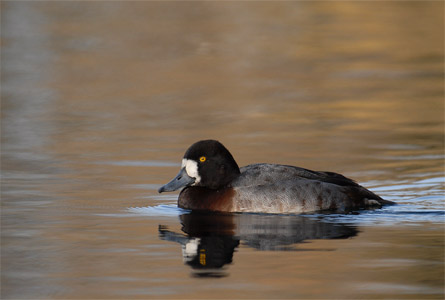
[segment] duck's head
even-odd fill
[[[186,151],[182,161],[181,169],[177,175],[170,182],[158,189],[158,193],[174,191],[184,187],[195,186],[206,187],[212,189],[218,189],[229,185],[232,180],[240,174],[239,167],[230,153],[221,143],[215,140],[203,140],[195,143]]]

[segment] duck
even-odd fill
[[[346,213],[362,209],[375,208],[380,208],[384,205],[394,204],[394,202],[383,199],[351,179],[337,173],[324,171],[316,171],[289,165],[262,163],[251,164],[240,168],[227,148],[217,140],[201,140],[189,146],[184,155],[179,173],[170,181],[158,189],[159,193],[176,191],[181,189],[178,199],[178,207],[194,211],[206,211],[228,213],[257,213],[290,214],[315,213],[325,211]]]

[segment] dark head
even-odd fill
[[[161,193],[167,191],[174,191],[186,186],[197,186],[206,187],[212,189],[219,189],[225,187],[235,178],[240,174],[239,167],[230,153],[221,143],[215,140],[203,140],[195,143],[187,150],[183,158],[181,170],[175,178],[158,190]]]

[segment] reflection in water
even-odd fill
[[[193,268],[192,276],[203,277],[222,277],[228,275],[223,267],[232,262],[234,252],[241,242],[245,245],[263,251],[280,251],[299,250],[292,245],[308,240],[321,239],[339,239],[351,237],[357,235],[358,231],[354,226],[347,226],[340,224],[328,223],[318,220],[310,219],[303,216],[285,215],[239,214],[228,214],[194,212],[180,215],[183,234],[168,230],[166,226],[159,225],[160,239],[181,243],[184,262]]]

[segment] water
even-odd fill
[[[91,298],[390,298],[419,299],[444,297],[444,177],[443,3],[439,2],[228,2],[2,2],[1,260],[2,299],[45,298]],[[399,205],[345,215],[333,214],[281,215],[251,214],[216,215],[194,214],[176,207],[177,193],[159,195],[156,189],[177,174],[182,155],[190,144],[204,138],[215,138],[224,143],[241,166],[259,162],[290,164],[317,170],[336,171],[353,178],[386,199],[394,201]]]

